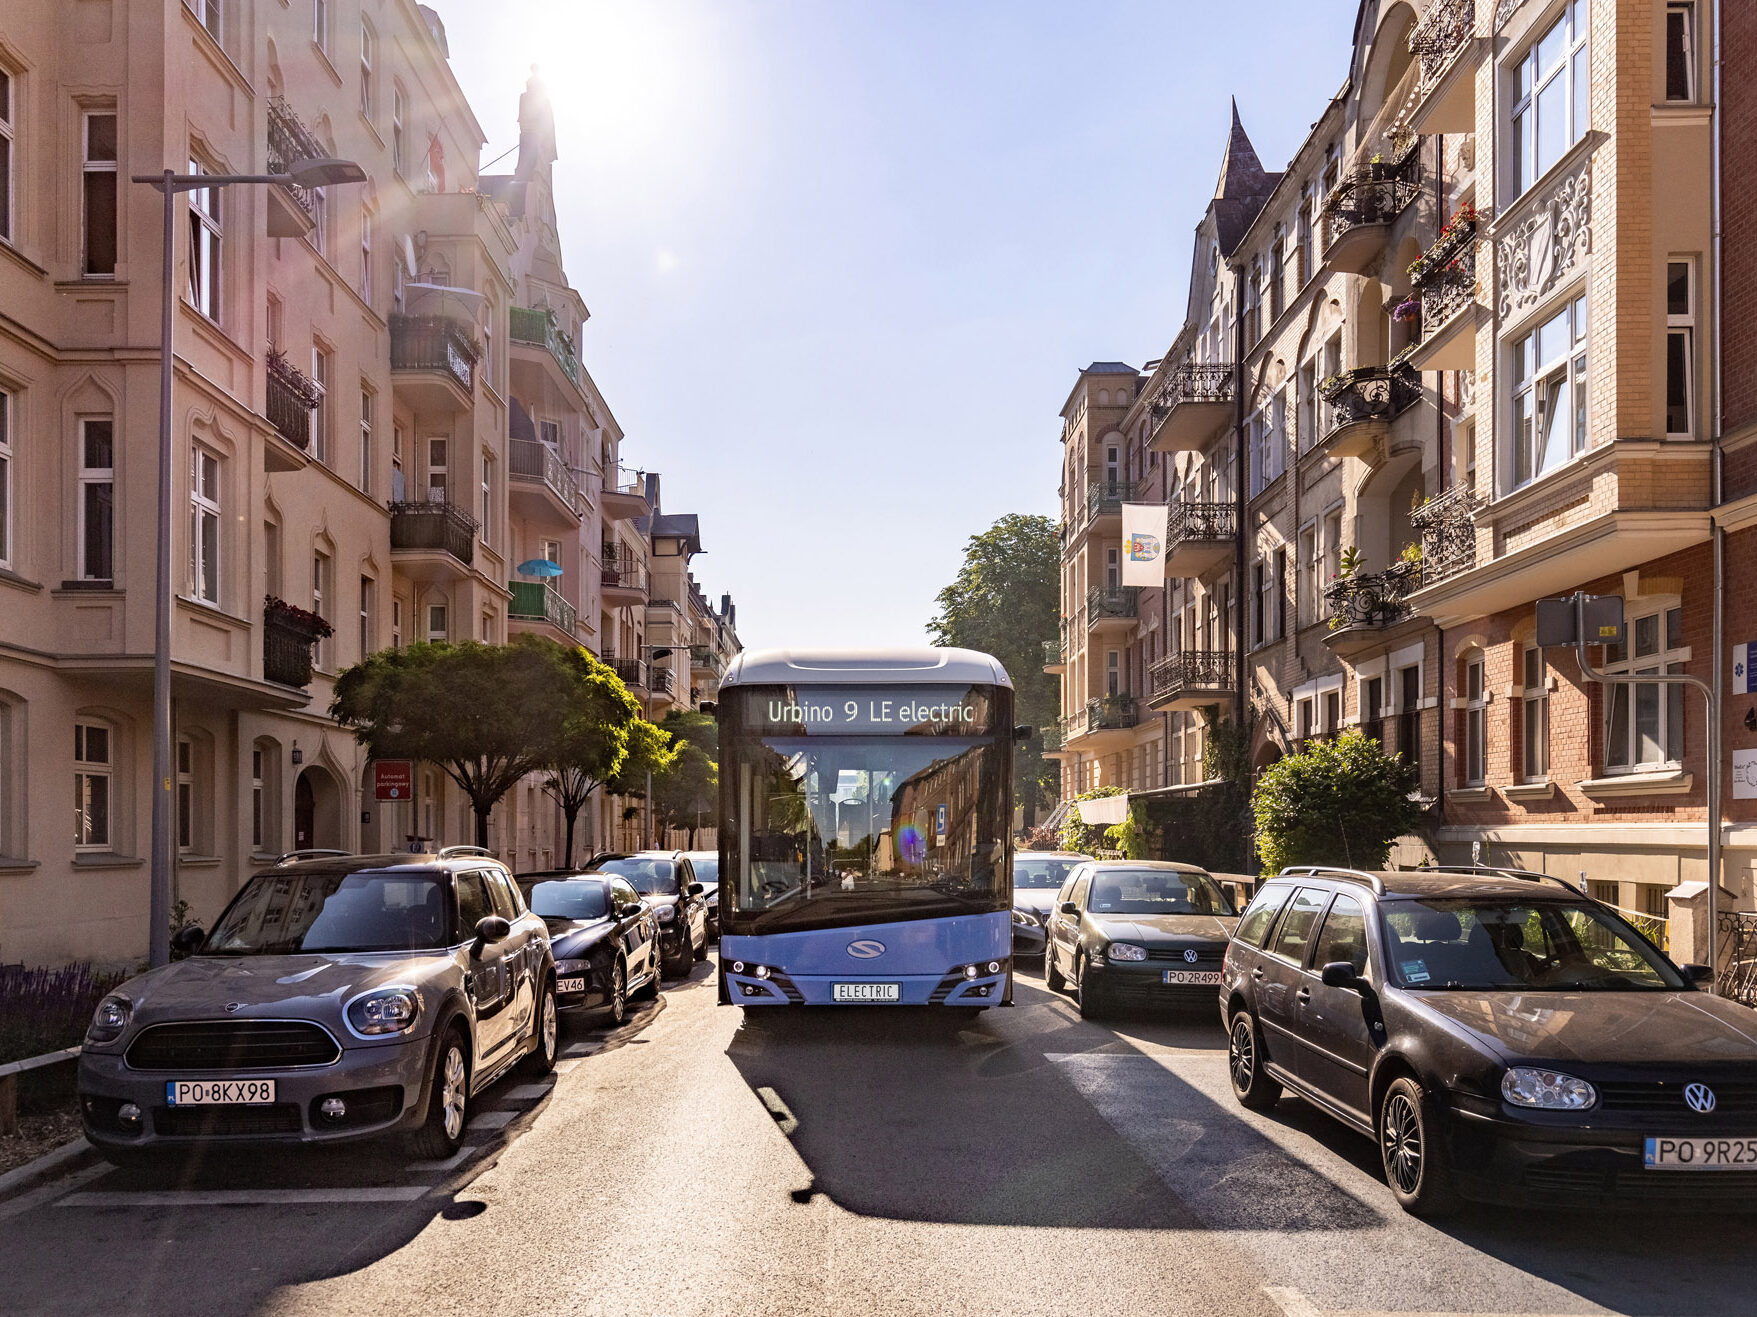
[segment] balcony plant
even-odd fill
[[[1455,249],[1462,239],[1475,231],[1479,218],[1476,206],[1467,204],[1460,207],[1445,224],[1429,249],[1407,267],[1412,283],[1418,286],[1438,271],[1456,264]]]
[[[327,638],[333,634],[333,627],[317,613],[291,604],[271,594],[264,598],[264,624],[303,634],[312,640]]]
[[[308,408],[315,408],[322,399],[316,386],[307,375],[289,361],[283,351],[270,342],[265,353],[264,363],[267,375],[290,392]]]

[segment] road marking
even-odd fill
[[[417,1200],[430,1192],[429,1186],[385,1186],[364,1188],[213,1190],[117,1192],[86,1192],[72,1194],[59,1200],[56,1207],[183,1207],[404,1202]]]
[[[62,1179],[54,1180],[40,1187],[0,1204],[0,1221],[23,1213],[43,1204],[47,1201],[111,1172],[114,1168],[106,1163],[86,1168]]]
[[[781,1132],[789,1137],[798,1129],[799,1121],[772,1087],[760,1087],[756,1090],[759,1097],[772,1116]]]
[[[453,1169],[482,1150],[483,1144],[466,1144],[450,1157],[442,1160],[411,1162],[406,1165],[405,1170],[420,1172],[445,1171]]]
[[[545,1083],[532,1083],[517,1086],[502,1094],[502,1098],[518,1101],[527,1101],[544,1097],[550,1092],[552,1085]]]
[[[475,1116],[468,1122],[468,1128],[473,1130],[484,1129],[501,1129],[521,1113],[509,1111],[486,1111]]]
[[[1594,1317],[1589,1314],[1523,1313],[1442,1313],[1423,1310],[1418,1313],[1410,1313],[1379,1309],[1320,1309],[1298,1290],[1286,1287],[1268,1286],[1263,1291],[1279,1307],[1286,1317]]]

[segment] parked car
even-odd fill
[[[706,904],[702,885],[695,879],[692,864],[683,852],[654,850],[631,853],[604,852],[593,857],[588,866],[591,871],[617,874],[630,881],[658,922],[665,971],[673,978],[687,975],[699,957],[705,957],[708,945]]]
[[[1068,852],[1016,852],[1013,866],[1013,954],[1015,958],[1042,956],[1047,944],[1046,925],[1054,906],[1057,893],[1074,867],[1093,858],[1084,854]]]
[[[431,855],[334,856],[279,864],[252,876],[207,934],[195,926],[179,931],[174,946],[187,957],[129,980],[98,1004],[79,1059],[78,1091],[85,1134],[104,1156],[118,1162],[140,1159],[154,1150],[211,1142],[328,1143],[400,1131],[416,1156],[448,1157],[461,1143],[472,1099],[522,1059],[533,1076],[553,1069],[558,1034],[554,968],[547,928],[530,910],[507,870],[478,848],[460,846]]]
[[[717,941],[719,936],[719,851],[691,851],[684,853],[693,868],[695,879],[702,885],[709,942]]]
[[[519,874],[516,879],[532,911],[543,918],[549,932],[557,979],[557,1004],[560,1012],[602,1013],[613,1026],[624,1022],[629,999],[652,1000],[658,996],[661,974],[657,921],[628,880],[610,875],[579,874],[568,869]]]
[[[1658,1201],[1692,1205],[1757,1202],[1757,1012],[1697,990],[1708,968],[1675,965],[1616,913],[1556,878],[1510,870],[1379,872],[1311,868],[1285,871],[1263,886],[1244,913],[1227,953],[1220,1003],[1229,1033],[1229,1070],[1236,1097],[1247,1108],[1266,1109],[1288,1088],[1378,1143],[1388,1184],[1401,1206],[1418,1216],[1442,1213],[1462,1197],[1501,1202]]]
[[[1220,980],[1221,961],[1237,918],[1228,894],[1203,868],[1164,861],[1083,861],[1065,879],[1048,926],[1045,981],[1053,992],[1073,984],[1083,1018],[1099,1018],[1121,1006],[1206,1006]]]

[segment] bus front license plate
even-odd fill
[[[1163,974],[1162,982],[1169,985],[1218,985],[1221,979],[1219,971],[1197,971],[1165,970]]]
[[[832,987],[832,999],[836,1002],[861,1003],[896,1003],[900,1001],[900,983],[834,983]]]

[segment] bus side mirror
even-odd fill
[[[1016,725],[1013,730],[1014,740],[1021,743],[1030,741],[1035,734],[1035,729],[1027,725]]]

